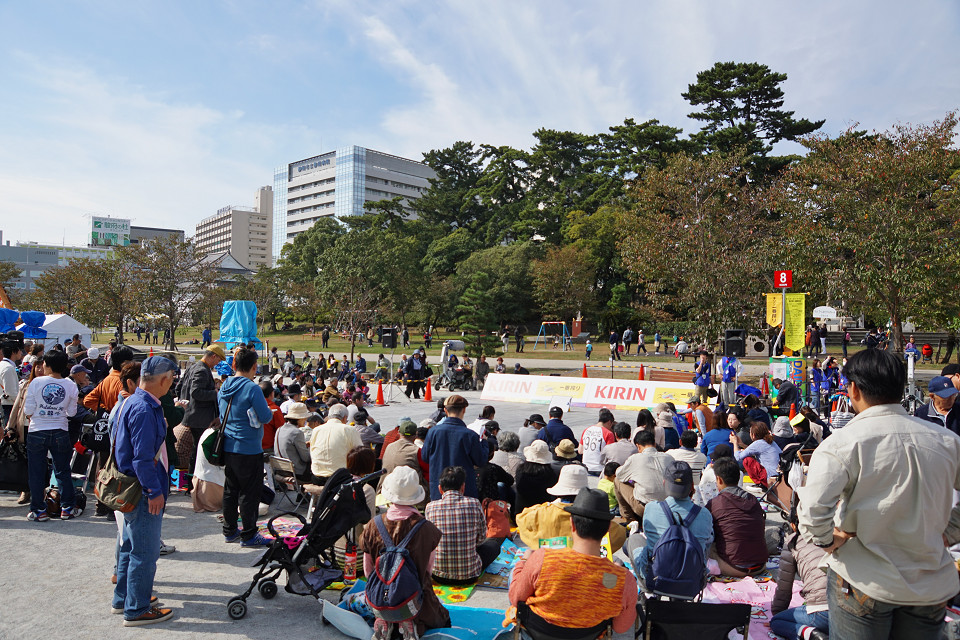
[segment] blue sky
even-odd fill
[[[0,226],[4,240],[84,244],[91,214],[133,218],[135,225],[183,227],[191,235],[196,223],[226,204],[251,205],[256,187],[272,183],[273,167],[352,143],[419,160],[421,152],[463,140],[528,148],[537,127],[599,132],[629,116],[640,121],[652,118],[692,131],[698,126],[685,116],[692,110],[680,95],[699,72],[719,60],[758,61],[787,74],[785,107],[811,119],[825,118],[831,135],[857,123],[868,129],[885,129],[898,122],[929,122],[960,106],[960,76],[955,67],[960,34],[960,5],[952,0],[761,2],[702,0],[651,2],[511,2],[315,1],[17,2],[6,0],[0,8]]]

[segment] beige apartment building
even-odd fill
[[[273,192],[271,186],[264,186],[257,190],[253,207],[227,206],[220,209],[216,214],[201,221],[196,227],[195,244],[203,251],[209,254],[217,254],[229,252],[237,262],[255,272],[260,266],[271,264],[272,235],[273,227]]]

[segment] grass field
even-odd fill
[[[540,344],[535,350],[533,338],[527,340],[523,354],[516,354],[514,341],[511,337],[509,353],[504,356],[506,360],[517,360],[521,358],[566,361],[571,361],[571,371],[579,375],[579,363],[585,362],[585,349],[583,344],[573,344],[573,350],[564,351]],[[306,350],[315,356],[321,351],[319,334],[313,336],[293,331],[269,332],[259,335],[260,339],[271,347],[277,347],[280,353],[290,348],[300,358]],[[625,356],[620,364],[641,363],[654,363],[680,365],[680,361],[671,355],[650,356]],[[331,334],[328,349],[324,350],[324,355],[334,354],[338,359],[344,354],[350,354],[350,341],[337,334]],[[428,355],[439,356],[443,340],[460,338],[459,334],[438,332],[434,334],[433,346],[426,351]],[[591,361],[596,364],[608,363],[609,351],[606,341],[598,341],[595,346]],[[386,353],[378,343],[368,348],[366,339],[361,340],[358,336],[354,351],[364,354],[370,361],[370,354]],[[191,339],[201,340],[201,329],[194,327],[179,330],[176,343],[180,344]],[[398,348],[397,353],[408,352],[423,345],[422,337],[418,334],[411,334],[411,349]],[[741,359],[745,364],[767,364],[770,360],[766,357]],[[943,365],[918,365],[917,369],[939,370]],[[859,345],[848,348],[850,354],[860,351],[863,347]],[[628,378],[635,374],[625,372],[622,376],[615,373],[614,377]],[[836,354],[832,350],[830,355],[840,358],[840,349],[834,347]],[[136,342],[136,335],[127,336],[128,342]],[[692,366],[693,358],[688,358],[685,364]],[[652,345],[647,342],[648,351],[652,352]],[[214,340],[219,335],[214,330]],[[604,377],[609,377],[609,372],[605,372]]]

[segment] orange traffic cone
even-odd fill
[[[789,419],[792,421],[796,416],[797,415],[796,404],[792,404],[790,410],[789,415]]]
[[[588,378],[587,367],[585,363],[584,362],[582,369],[582,378]]]
[[[641,364],[640,367],[638,374],[638,381],[644,381],[645,379],[645,369],[643,364]]]
[[[432,395],[432,376],[427,378],[427,383],[423,399],[424,402],[433,402]]]
[[[382,380],[378,380],[377,395],[375,404],[378,406],[384,406],[385,404],[383,390]]]
[[[154,356],[154,352],[152,348],[152,346],[149,351],[149,356],[147,357],[152,357]]]

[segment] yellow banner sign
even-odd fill
[[[782,313],[782,294],[772,293],[766,293],[766,321],[769,326],[779,326],[782,321],[781,315]]]
[[[786,295],[785,328],[785,347],[794,351],[798,352],[802,350],[804,346],[805,330],[805,304],[806,294],[802,293],[790,293]]]

